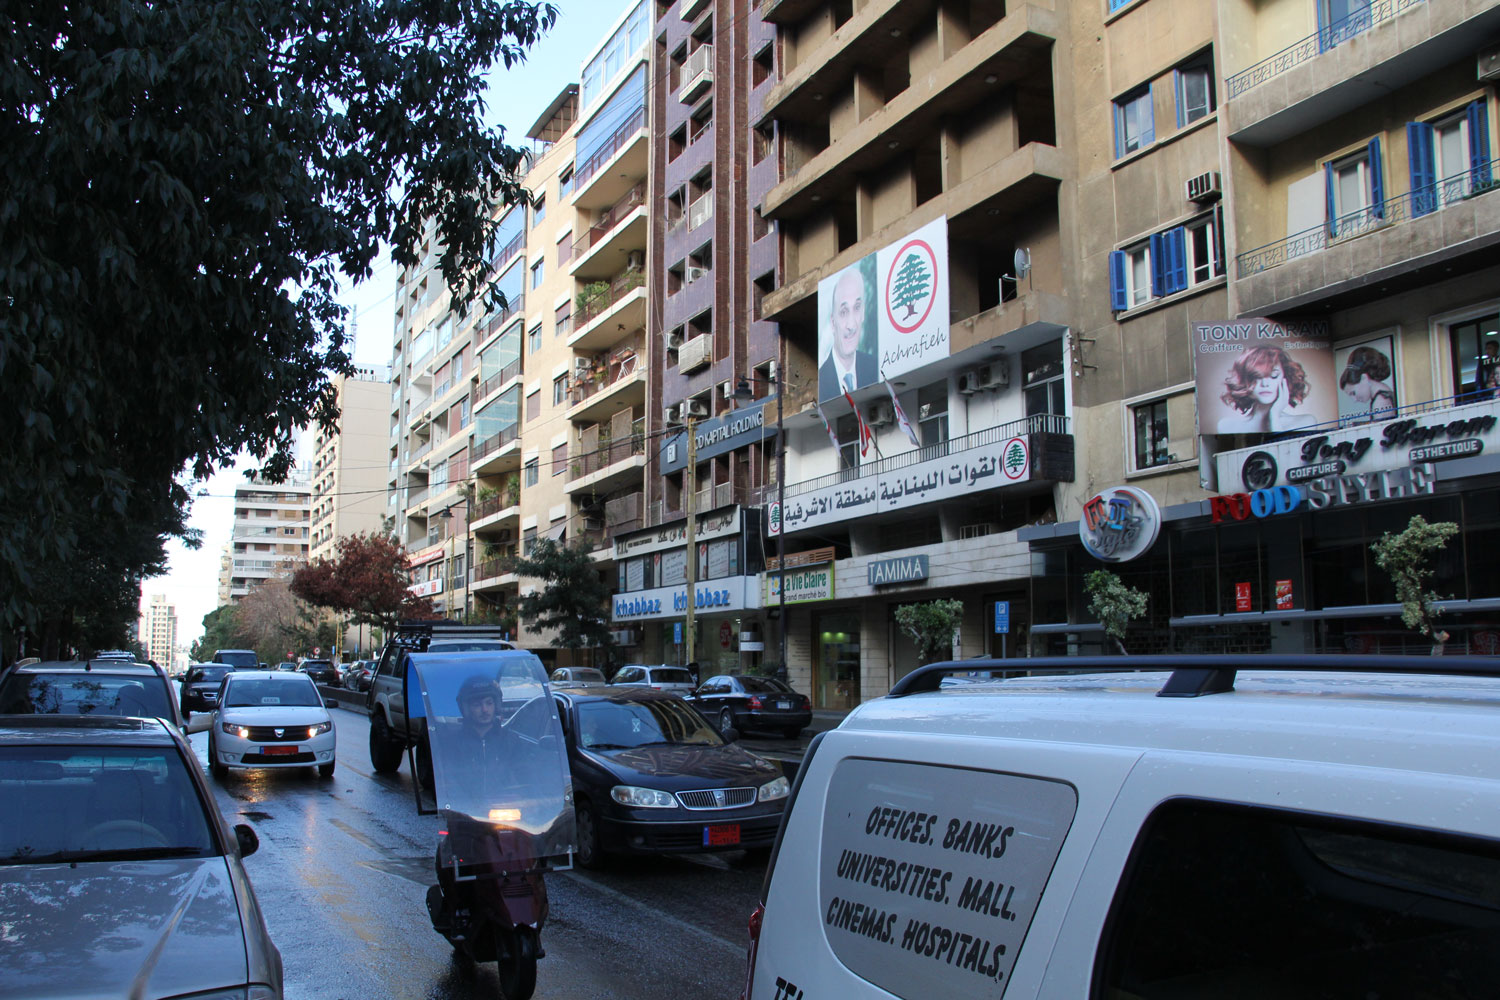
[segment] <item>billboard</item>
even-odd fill
[[[947,224],[945,215],[823,279],[818,285],[818,312],[819,402],[825,401],[921,367],[949,355],[949,290]]]
[[[1339,416],[1341,425],[1368,423],[1394,416],[1398,403],[1396,392],[1397,379],[1392,336],[1386,335],[1340,346],[1335,353],[1335,370],[1339,372]]]
[[[1238,320],[1193,324],[1192,337],[1198,406],[1198,431],[1199,435],[1272,434],[1338,421],[1340,394],[1334,372],[1333,357],[1327,321],[1279,321],[1254,317]]]

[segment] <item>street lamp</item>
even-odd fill
[[[785,444],[783,418],[783,384],[778,375],[769,375],[763,378],[756,376],[741,376],[737,381],[733,397],[737,402],[751,402],[755,397],[750,384],[753,381],[774,386],[776,391],[777,507],[781,521],[777,534],[779,652],[779,662],[776,672],[777,679],[785,682],[788,676],[787,659],[787,627],[785,603],[785,521],[784,495],[785,485]]]

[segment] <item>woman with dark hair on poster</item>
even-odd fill
[[[1395,415],[1395,393],[1387,382],[1391,375],[1392,370],[1389,358],[1381,351],[1369,346],[1361,346],[1352,350],[1339,380],[1340,389],[1353,400],[1365,407],[1364,411],[1348,415],[1350,422],[1362,423]]]
[[[1247,350],[1233,365],[1224,383],[1226,390],[1220,398],[1235,412],[1221,419],[1217,429],[1219,434],[1273,433],[1306,427],[1316,423],[1314,415],[1297,409],[1309,394],[1310,386],[1304,368],[1281,347],[1259,346]]]

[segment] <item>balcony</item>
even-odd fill
[[[573,243],[573,259],[569,267],[573,276],[580,280],[608,279],[627,267],[631,251],[644,252],[646,245],[646,185],[641,183],[634,186],[599,216],[583,236]]]
[[[683,67],[681,76],[683,83],[678,93],[678,100],[684,104],[690,104],[713,86],[713,45],[704,45],[690,53]]]
[[[1486,10],[1467,0],[1375,0],[1369,5],[1226,77],[1228,137],[1240,145],[1266,147],[1307,132],[1351,110],[1378,101],[1446,65],[1461,61],[1472,67],[1477,39],[1492,36],[1500,27],[1500,9],[1490,4]],[[1245,37],[1256,37],[1252,26]]]
[[[943,501],[960,500],[1002,488],[1019,494],[1050,488],[1053,483],[1074,481],[1074,444],[1065,415],[1037,414],[956,438],[787,486],[782,520],[788,534],[854,520],[897,520],[915,508]],[[754,501],[768,505],[777,502],[777,489],[773,483],[757,490]]]
[[[524,312],[525,304],[524,294],[519,294],[512,299],[508,297],[506,307],[481,323],[475,325],[473,337],[473,345],[476,351],[503,328]]]
[[[1496,182],[1500,158],[1479,171],[1470,170],[1437,182],[1430,188],[1395,196],[1377,205],[1318,225],[1238,255],[1235,262],[1236,287],[1241,315],[1277,314],[1337,296],[1356,293],[1368,298],[1370,288],[1387,286],[1391,282],[1424,283],[1420,270],[1439,263],[1453,269],[1468,257],[1478,266],[1493,260],[1500,237],[1500,183]]]
[[[700,12],[706,9],[710,4],[710,0],[683,0],[680,9],[680,16],[683,21],[692,22]]]
[[[471,445],[470,469],[475,475],[511,470],[519,467],[519,437],[520,425],[517,423]]]
[[[580,209],[597,209],[605,207],[619,199],[629,188],[646,176],[648,157],[646,125],[646,107],[637,109],[588,159],[576,163],[574,174],[574,206]]]
[[[471,529],[477,531],[497,528],[512,521],[518,521],[520,514],[519,501],[520,495],[519,480],[513,480],[514,489],[507,487],[495,496],[476,501],[473,507]]]
[[[592,282],[580,292],[573,316],[574,328],[567,345],[576,350],[602,350],[616,344],[620,338],[620,327],[629,332],[640,329],[645,325],[645,303],[646,295],[644,269],[628,268],[607,282]]]
[[[620,534],[624,534],[638,529],[643,526],[644,496],[643,492],[634,492],[621,497],[617,497],[606,502],[604,521],[606,535],[611,539]]]
[[[481,560],[475,564],[473,576],[473,587],[475,591],[496,589],[516,585],[519,581],[514,568],[516,555],[514,545],[506,549],[505,554]]]
[[[570,462],[565,492],[596,491],[602,492],[621,488],[633,481],[639,484],[645,461],[645,417],[639,417],[627,424],[622,420],[612,421],[630,429],[621,434],[599,434],[596,445],[590,447],[590,434],[582,435],[583,453]]]
[[[474,409],[478,409],[481,404],[491,396],[505,387],[511,380],[519,378],[522,372],[522,359],[517,358],[481,383],[476,394]]]
[[[688,231],[694,230],[712,220],[714,209],[713,192],[709,191],[698,198],[690,205],[687,214]]]
[[[604,420],[622,408],[633,409],[645,401],[643,344],[636,340],[593,358],[579,358],[575,369],[570,407],[566,415],[569,420],[593,423]]]

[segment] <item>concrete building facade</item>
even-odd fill
[[[334,381],[340,416],[333,430],[316,430],[312,475],[310,559],[333,558],[338,538],[381,530],[385,511],[388,440],[382,419],[389,407],[389,369],[367,367]]]
[[[253,479],[235,486],[234,517],[232,529],[229,603],[235,604],[267,580],[288,575],[308,562],[310,541],[311,479],[307,468],[292,471],[284,483],[274,484]]]
[[[175,668],[177,656],[177,617],[174,605],[168,604],[166,594],[152,594],[139,623],[139,641],[146,651],[148,658],[170,670]]]

